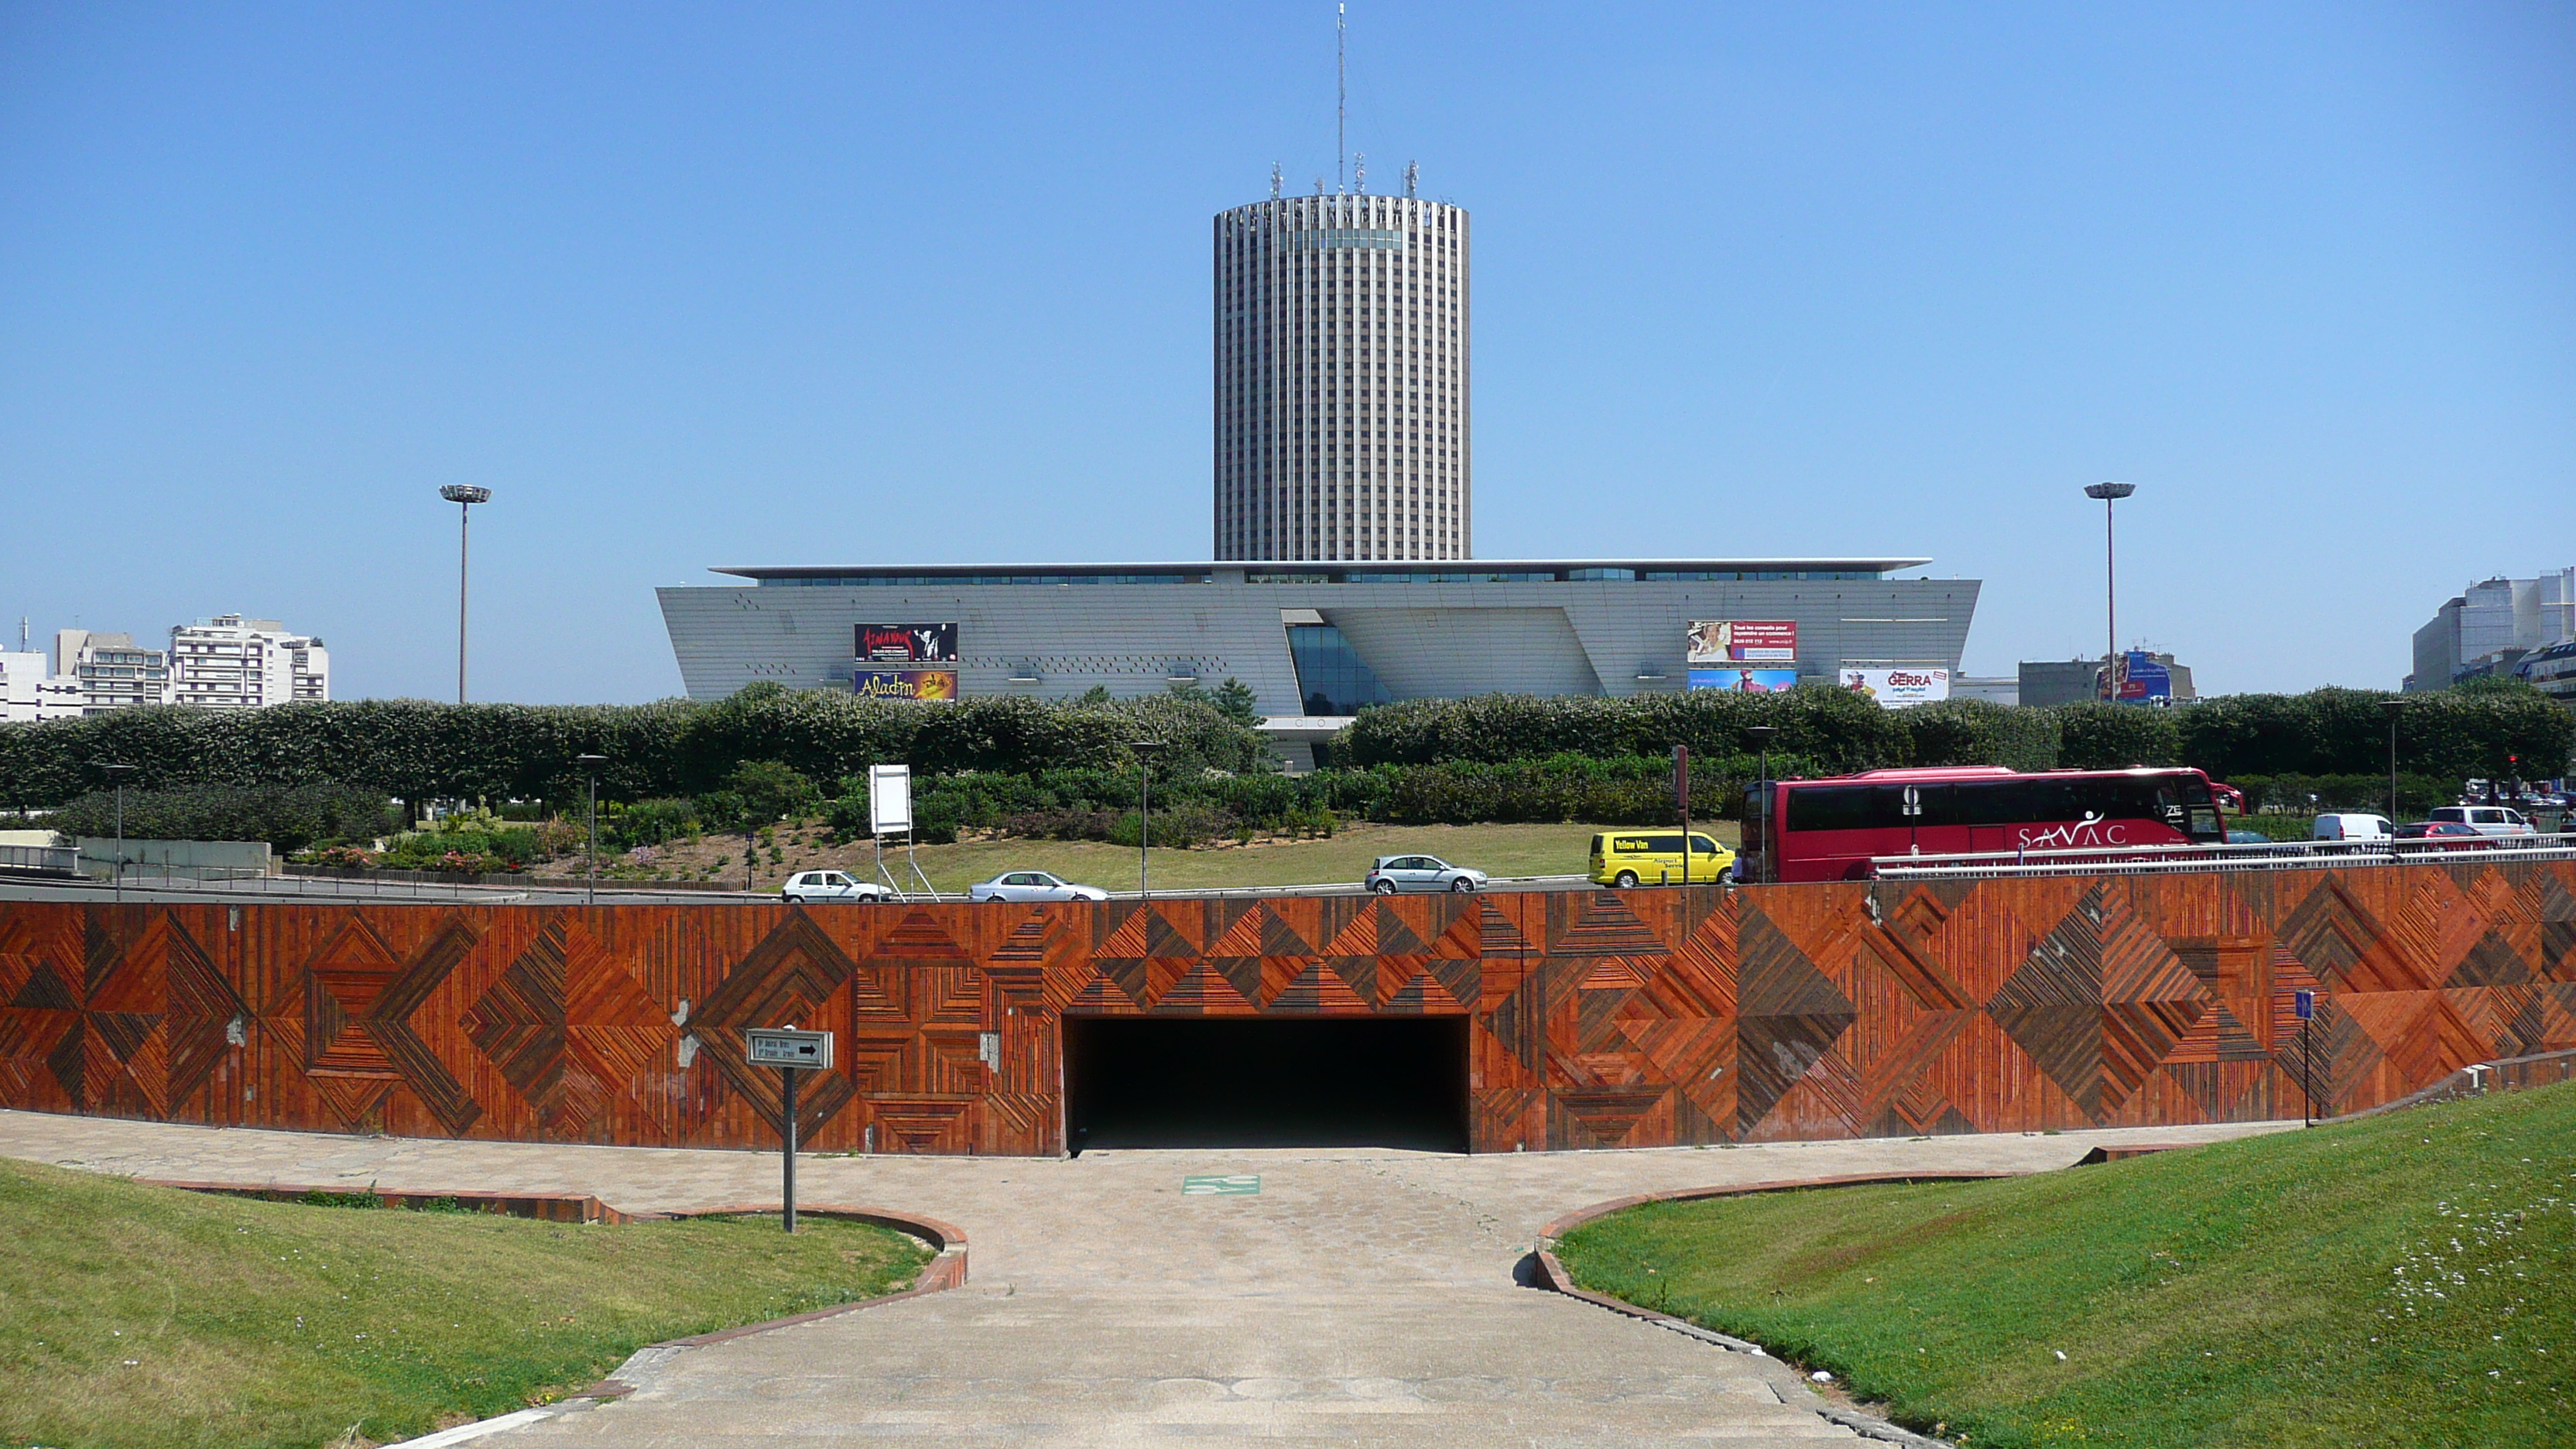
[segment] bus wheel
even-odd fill
[[[1624,889],[1632,889],[1637,888],[1640,882],[1637,874],[1632,871],[1621,871],[1617,876],[1614,883],[1617,888]]]

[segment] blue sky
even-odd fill
[[[324,635],[343,697],[452,692],[455,518],[440,483],[495,488],[476,520],[475,695],[531,701],[645,700],[678,691],[651,590],[729,563],[1205,558],[1209,548],[1209,215],[1263,195],[1274,160],[1299,190],[1333,167],[1331,4],[1083,7],[17,4],[0,8],[0,608],[8,619],[162,634],[173,621],[240,610]],[[1419,159],[1425,190],[1474,212],[1477,550],[1481,556],[1903,553],[1988,582],[1966,662],[1978,674],[2100,647],[2100,517],[2081,485],[2124,478],[2122,634],[2195,664],[2204,691],[2396,684],[2411,630],[2472,579],[2576,563],[2576,18],[2567,5],[1444,6],[1355,4],[1351,139],[1381,191]]]

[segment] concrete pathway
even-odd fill
[[[1258,1441],[1283,1445],[1523,1446],[1766,1445],[1855,1438],[1774,1366],[1512,1281],[1537,1227],[1565,1211],[1626,1194],[1716,1184],[1877,1172],[2039,1170],[2065,1166],[2100,1142],[2217,1140],[2270,1126],[1465,1157],[1378,1150],[1102,1151],[1071,1160],[888,1157],[799,1159],[800,1198],[913,1210],[960,1226],[972,1243],[966,1288],[674,1354],[629,1373],[639,1392],[474,1441],[489,1446],[599,1445],[633,1449],[882,1444],[1091,1446]],[[476,1143],[233,1131],[0,1112],[0,1154],[141,1177],[425,1189],[588,1192],[622,1209],[671,1210],[777,1199],[775,1154]],[[1183,1177],[1257,1173],[1258,1195],[1183,1196]]]

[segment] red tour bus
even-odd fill
[[[1992,766],[1877,770],[1846,777],[1778,781],[1749,788],[1738,880],[1792,882],[1868,878],[1872,857],[2224,843],[2225,829],[2209,779],[2195,768],[2025,773]]]

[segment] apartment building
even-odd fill
[[[328,655],[322,639],[289,633],[279,621],[251,619],[235,613],[172,628],[170,642],[171,701],[187,707],[207,709],[250,709],[285,703],[328,700]]]
[[[55,635],[54,678],[77,685],[81,696],[81,713],[96,714],[133,706],[172,703],[168,651],[141,647],[130,633],[65,628]]]

